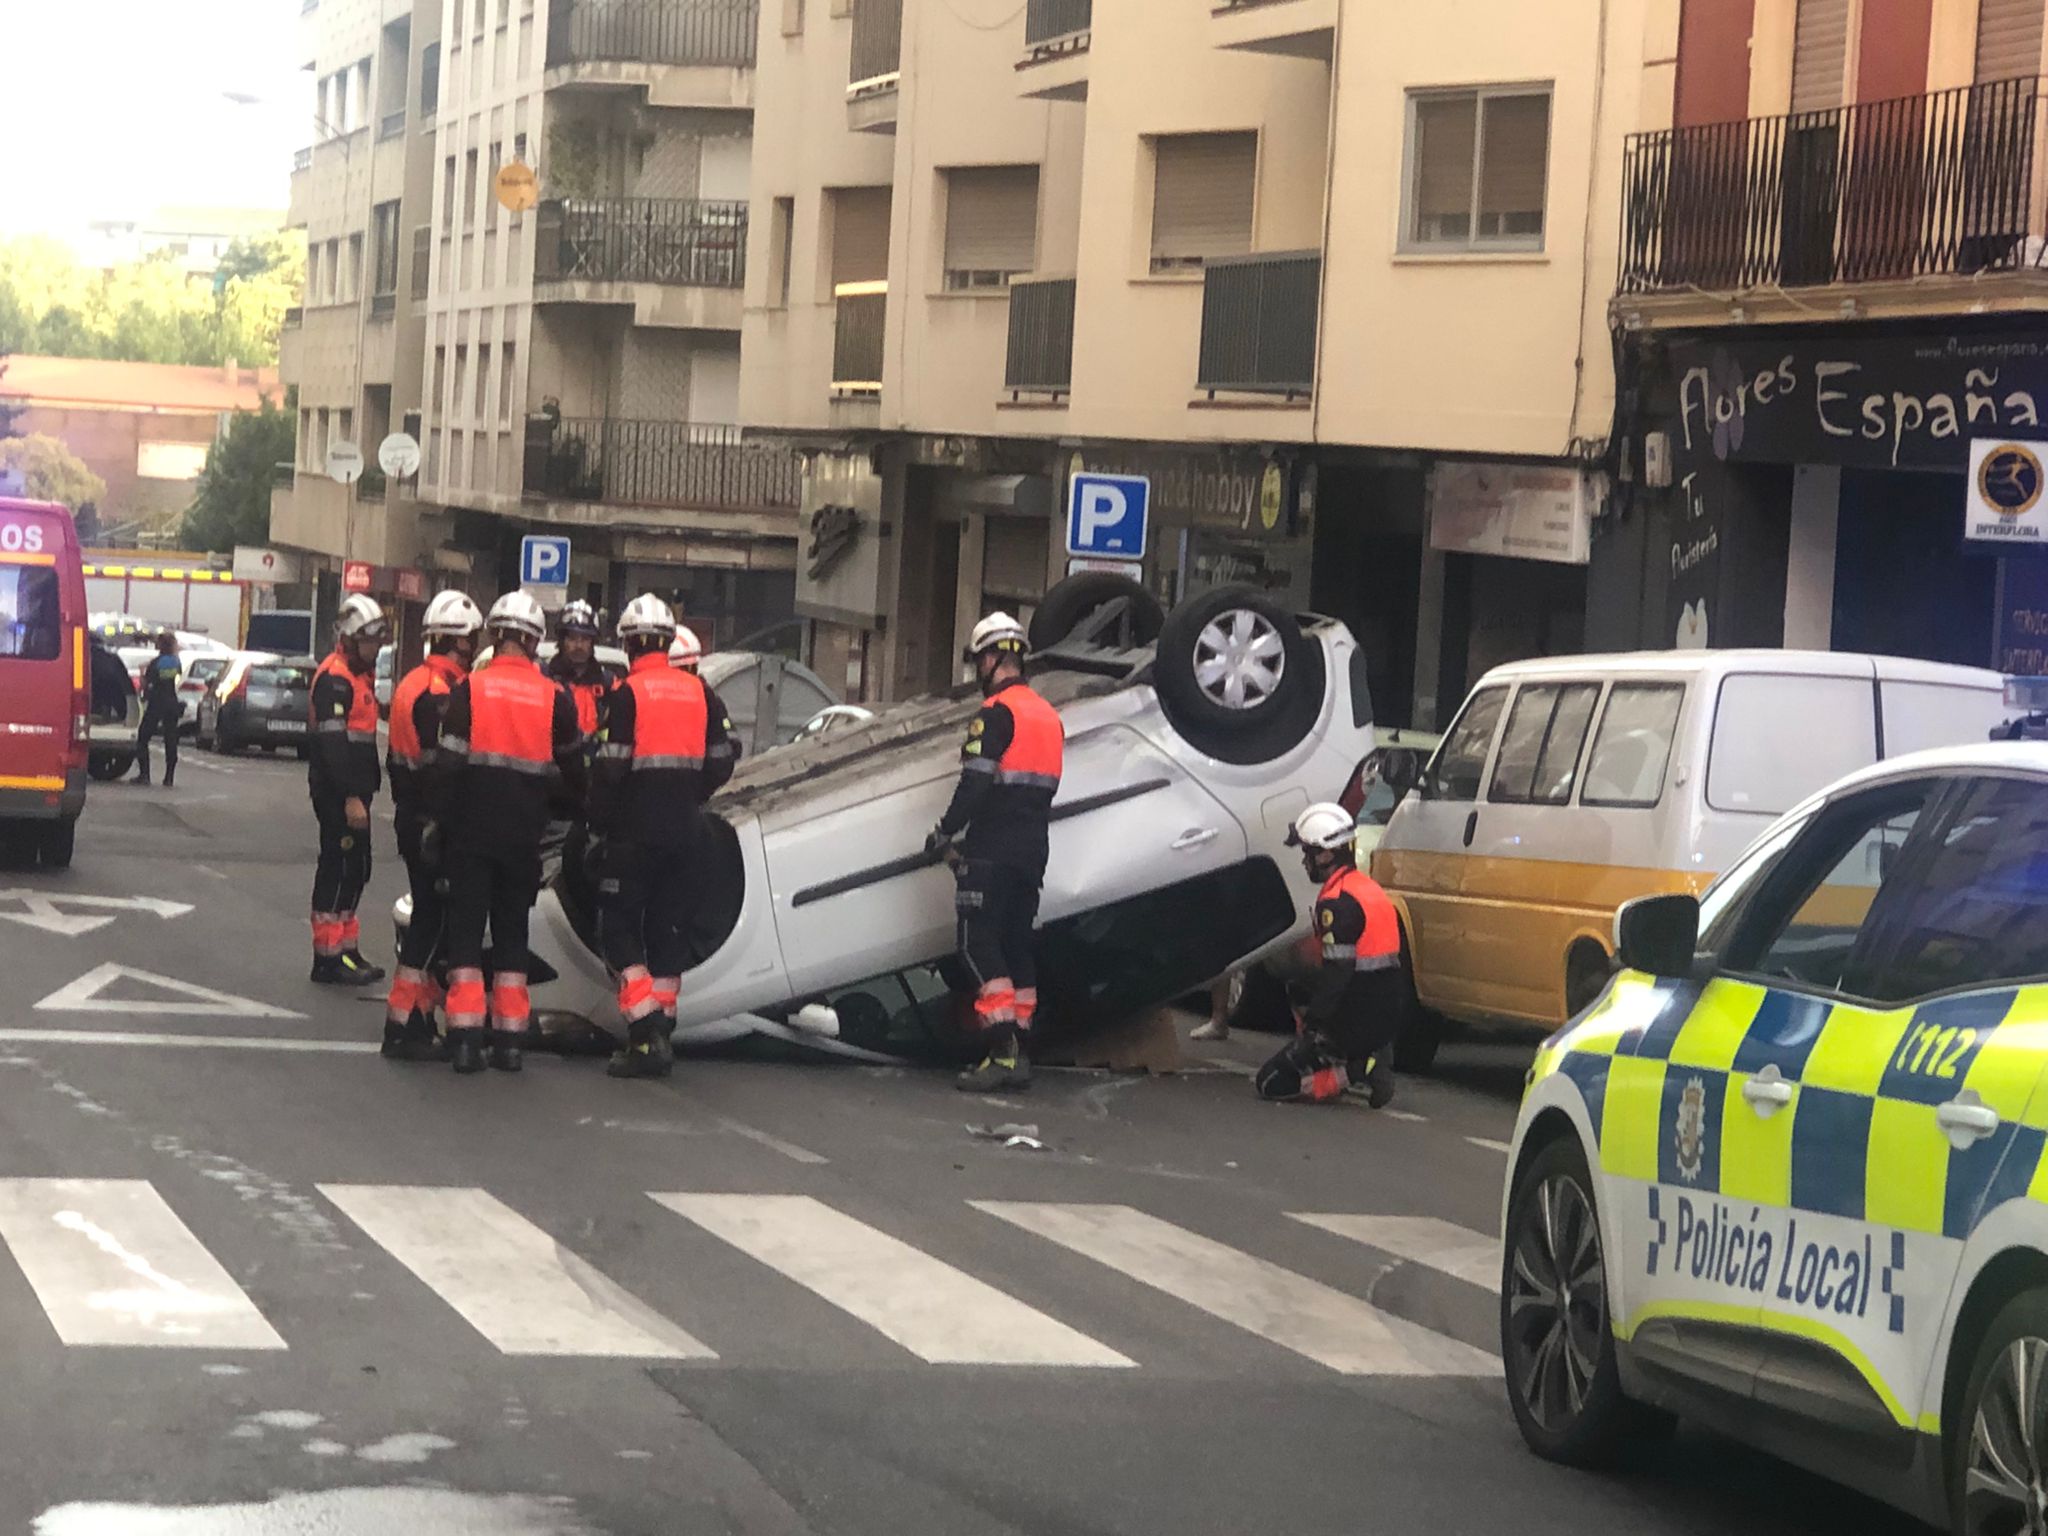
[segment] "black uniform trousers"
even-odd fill
[[[444,910],[445,932],[444,958],[449,970],[485,968],[484,936],[488,926],[492,971],[526,973],[529,969],[529,914],[540,887],[540,867],[534,848],[502,849],[455,846],[447,850],[444,863],[448,886]]]
[[[1342,1066],[1351,1080],[1361,1078],[1363,1065],[1391,1048],[1403,1024],[1408,1006],[1409,982],[1398,969],[1354,973],[1346,985],[1338,1016],[1323,1028],[1302,1031],[1260,1068],[1254,1079],[1255,1090],[1262,1099],[1287,1100],[1333,1096],[1330,1077],[1317,1078]]]
[[[1040,900],[1042,875],[1039,871],[990,860],[965,859],[956,873],[956,908],[959,950],[978,987],[994,979],[1008,978],[1015,990],[1032,990],[1037,987],[1034,930]]]
[[[151,775],[150,744],[153,736],[161,736],[164,754],[164,782],[169,785],[174,779],[178,761],[180,705],[174,701],[167,705],[152,702],[145,707],[138,731],[137,749],[141,780],[147,781]]]
[[[642,964],[655,978],[680,976],[687,957],[689,927],[692,915],[691,880],[699,861],[693,855],[692,842],[661,845],[609,843],[605,855],[604,873],[599,882],[601,941],[606,961],[615,973]]]
[[[350,914],[356,911],[372,871],[371,832],[368,826],[358,829],[348,826],[345,808],[346,797],[325,789],[314,789],[311,796],[319,832],[319,853],[313,885],[311,908],[314,913]]]
[[[439,866],[428,867],[420,847],[427,819],[412,810],[399,810],[393,819],[398,849],[407,872],[411,901],[411,917],[397,955],[398,965],[426,971],[440,955],[445,936],[446,902],[441,890],[442,872]]]

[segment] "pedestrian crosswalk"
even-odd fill
[[[823,1325],[876,1336],[908,1363],[1119,1373],[1146,1367],[1189,1368],[1181,1331],[1133,1323],[1133,1311],[1175,1310],[1234,1375],[1247,1347],[1351,1376],[1488,1378],[1500,1368],[1481,1337],[1455,1338],[1364,1299],[1387,1259],[1425,1266],[1479,1300],[1495,1282],[1494,1239],[1434,1218],[1290,1211],[1270,1224],[1316,1277],[1129,1204],[980,1200],[946,1206],[930,1249],[906,1239],[901,1218],[879,1225],[808,1194],[648,1191],[632,1260],[657,1307],[494,1193],[479,1187],[320,1183],[319,1193],[346,1222],[335,1229],[392,1262],[380,1307],[415,1307],[506,1357],[744,1364],[763,1357],[762,1339],[733,1331],[736,1314],[779,1338],[804,1308],[807,1340]],[[318,1339],[292,1336],[312,1310],[293,1307],[275,1262],[246,1262],[239,1280],[164,1195],[146,1180],[0,1178],[0,1241],[61,1345],[269,1351],[319,1347]],[[743,1312],[691,1291],[692,1278],[715,1266],[729,1289],[735,1273],[721,1251],[762,1271]],[[0,1260],[0,1309],[20,1291]],[[245,1254],[247,1233],[221,1234],[216,1246]]]

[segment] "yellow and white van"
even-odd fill
[[[1645,894],[1701,891],[1776,817],[1823,786],[1882,758],[1931,747],[1982,743],[2006,717],[2001,676],[1989,670],[1857,654],[1735,649],[1559,658],[1500,666],[1481,678],[1413,791],[1397,806],[1371,864],[1402,915],[1421,1014],[1401,1054],[1407,1065],[1427,1065],[1442,1021],[1521,1023],[1551,1031],[1599,994],[1609,972],[1614,914],[1622,902]]]

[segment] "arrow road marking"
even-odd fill
[[[303,1014],[183,981],[110,962],[101,965],[34,1004],[37,1011],[61,1011],[255,1018],[302,1018]],[[103,997],[99,995],[123,978],[187,1000],[183,1001],[156,999],[127,1000]]]
[[[19,888],[0,891],[0,903],[20,903],[21,911],[0,911],[0,918],[63,936],[74,937],[108,926],[118,919],[113,915],[91,916],[63,911],[66,906],[115,912],[134,911],[151,913],[166,920],[186,915],[196,909],[190,904],[145,897],[110,897],[66,893],[58,894]]]

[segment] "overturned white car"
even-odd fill
[[[1032,619],[1032,683],[1061,713],[1068,739],[1041,912],[1040,1038],[1114,1020],[1171,998],[1303,932],[1313,897],[1283,845],[1292,818],[1311,801],[1334,798],[1374,744],[1365,663],[1347,629],[1332,620],[1290,615],[1251,588],[1224,588],[1198,596],[1165,617],[1139,586],[1093,573],[1057,585]],[[844,1055],[951,1056],[965,1053],[972,992],[956,965],[952,874],[921,848],[956,784],[962,740],[979,698],[920,699],[746,760],[712,804],[715,855],[704,871],[678,1011],[678,1044],[705,1044],[757,1034]],[[540,896],[532,925],[536,1008],[622,1034],[612,980],[598,951],[592,892],[572,845]]]

